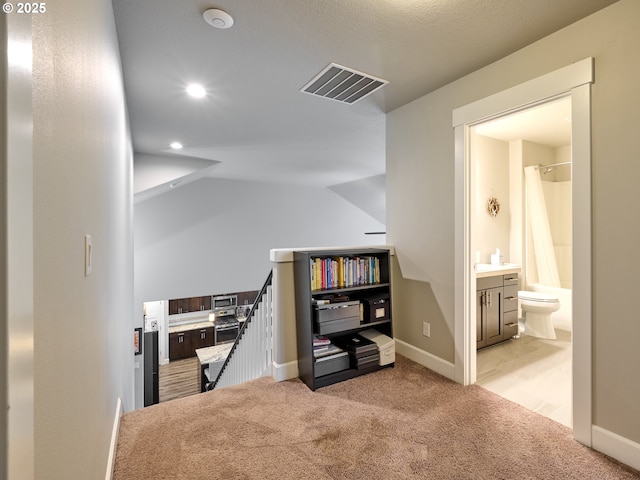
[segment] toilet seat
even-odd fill
[[[530,291],[518,291],[518,298],[521,300],[537,302],[552,303],[559,302],[558,298],[552,295],[545,293]]]

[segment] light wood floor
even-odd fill
[[[477,355],[477,384],[499,395],[567,426],[572,428],[571,345],[571,331],[556,328],[557,340],[549,340],[523,335],[518,340],[514,340],[479,351]]]
[[[197,357],[173,361],[165,365],[160,365],[159,370],[159,401],[163,402],[183,397],[200,393],[199,364]]]

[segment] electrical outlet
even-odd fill
[[[424,322],[423,323],[423,335],[427,337],[430,337],[430,323]]]

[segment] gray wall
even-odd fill
[[[353,181],[330,186],[329,189],[341,196],[367,213],[380,222],[385,223],[386,215],[386,179],[384,174]]]
[[[326,188],[209,178],[205,178],[135,205],[135,273],[136,299],[141,302],[225,292],[259,290],[271,268],[268,251],[273,248],[354,245],[370,245],[384,243],[384,238],[364,235],[364,232],[384,230],[385,226]]]
[[[4,340],[0,340],[0,400],[0,433],[0,476],[0,480],[5,480],[8,473],[6,469],[8,454],[8,428],[7,410],[8,392],[7,384],[8,372],[7,366],[8,354],[8,343]],[[0,305],[7,305],[7,196],[0,194]],[[7,105],[7,59],[6,14],[0,17],[0,82],[3,86],[0,96],[0,123],[4,126],[8,124]],[[7,131],[3,126],[0,131],[0,191],[7,192]],[[0,339],[8,339],[8,312],[6,308],[0,308]]]
[[[6,303],[7,325],[8,353],[7,362],[8,395],[7,402],[11,407],[8,411],[8,455],[7,478],[34,478],[34,357],[32,348],[34,339],[34,284],[33,191],[32,118],[32,88],[31,65],[23,51],[31,49],[31,20],[27,17],[10,15],[6,17],[7,25],[7,53],[9,68],[7,78],[7,109],[9,121],[7,125],[7,241],[7,299]]]
[[[637,278],[640,267],[640,224],[637,220],[637,180],[640,176],[640,165],[637,161],[637,146],[640,64],[635,61],[640,40],[640,1],[623,0],[610,7],[551,35],[503,59],[388,114],[387,123],[387,242],[395,247],[403,277],[428,284],[434,297],[406,299],[409,303],[426,301],[428,311],[441,311],[442,315],[434,315],[432,327],[453,333],[454,321],[454,158],[454,139],[451,114],[454,109],[588,57],[595,57],[595,82],[592,88],[593,316],[593,424],[635,442],[640,442],[640,375],[640,351],[637,347],[640,336],[640,318],[635,305]],[[452,335],[443,335],[429,344],[404,332],[403,340],[449,361],[453,361]],[[398,332],[418,331],[412,326],[421,320],[413,313],[415,305],[407,304],[400,313]],[[413,208],[407,208],[405,198],[411,198]]]
[[[25,21],[8,36],[14,47],[26,48],[10,68],[17,75],[8,99],[12,104],[10,123],[23,138],[9,137],[10,158],[8,215],[10,219],[9,246],[9,294],[10,398],[31,397],[31,404],[12,403],[9,413],[9,479],[42,479],[105,478],[111,437],[119,396],[128,408],[133,406],[132,306],[133,302],[132,158],[119,57],[111,2],[107,0],[70,0],[47,6],[47,14],[6,16],[9,23]],[[93,236],[94,254],[92,276],[84,277],[84,237],[87,233]],[[27,102],[18,105],[15,93],[27,91]],[[32,63],[28,54],[30,39],[34,46]]]

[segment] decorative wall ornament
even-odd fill
[[[487,203],[487,210],[490,215],[494,217],[496,217],[498,214],[500,210],[500,204],[496,197],[491,196],[493,197],[490,197]]]

